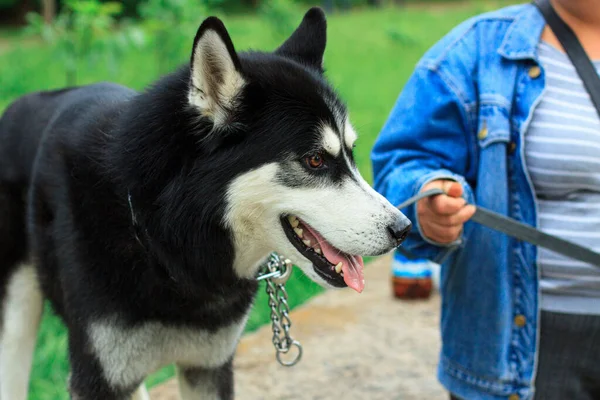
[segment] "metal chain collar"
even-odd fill
[[[276,358],[279,363],[284,366],[292,366],[298,363],[302,356],[302,348],[299,342],[293,339],[289,332],[291,325],[291,321],[289,315],[289,307],[287,301],[287,293],[285,289],[285,283],[290,276],[292,271],[292,264],[290,260],[284,259],[276,253],[271,253],[266,263],[262,265],[256,278],[257,281],[266,280],[266,292],[269,298],[268,304],[271,309],[271,316],[273,336],[272,341],[276,351]],[[132,202],[131,195],[128,191],[128,200],[135,237],[142,246],[145,247],[139,233],[143,231],[137,221]],[[295,357],[289,361],[283,360],[281,354],[287,354],[294,346],[298,349]]]
[[[262,266],[256,279],[259,281],[266,280],[266,292],[268,296],[268,303],[271,310],[271,317],[273,337],[272,341],[276,351],[276,358],[279,363],[284,366],[292,366],[298,363],[302,356],[302,347],[300,343],[292,338],[290,334],[291,321],[289,315],[289,308],[287,300],[287,293],[285,289],[285,283],[290,276],[292,271],[292,265],[290,260],[284,259],[276,253],[272,253],[266,263]],[[289,360],[282,359],[282,354],[287,354],[295,345],[297,352],[293,359]]]

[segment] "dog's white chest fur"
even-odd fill
[[[102,365],[106,379],[113,385],[124,387],[140,382],[150,373],[166,365],[174,363],[186,366],[197,366],[209,368],[222,366],[232,356],[247,320],[247,315],[239,321],[211,332],[205,330],[168,326],[158,322],[148,322],[132,328],[122,327],[112,319],[93,323],[89,329],[91,344]]]

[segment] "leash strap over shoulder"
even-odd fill
[[[482,225],[495,230],[522,241],[528,242],[539,247],[543,247],[555,252],[580,261],[591,264],[600,268],[600,254],[572,242],[564,240],[555,236],[547,234],[533,227],[489,210],[480,207],[476,207],[476,211],[471,220]],[[433,189],[420,193],[410,198],[396,207],[402,209],[423,199],[429,197],[445,194],[444,190],[438,189]],[[406,249],[402,249],[402,252],[406,253]]]
[[[569,57],[590,96],[591,100],[600,116],[600,77],[593,64],[587,55],[581,44],[572,30],[560,17],[556,12],[548,0],[535,0],[534,3],[540,11],[549,26],[561,44],[563,48]]]

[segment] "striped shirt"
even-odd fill
[[[546,76],[545,89],[538,105],[533,113],[530,125],[525,135],[525,161],[536,193],[538,209],[538,225],[541,230],[600,252],[600,119],[575,69],[567,56],[547,43],[541,42],[538,47],[538,54]],[[571,259],[542,248],[538,248],[538,264],[541,269],[541,304],[543,310],[570,313],[600,314],[600,269],[582,262]],[[600,60],[593,63],[600,71]]]

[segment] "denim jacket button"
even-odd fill
[[[486,138],[488,134],[487,126],[486,128],[485,126],[479,131],[477,136],[479,140],[482,140]]]
[[[518,314],[520,315],[515,316],[514,320],[514,324],[518,327],[520,328],[525,326],[526,324],[526,318],[524,315]]]
[[[538,78],[541,74],[541,69],[539,66],[535,65],[536,66],[532,66],[528,71],[528,74],[530,78],[534,79]]]
[[[513,394],[509,396],[508,400],[520,400],[520,396],[517,394]]]
[[[515,151],[517,146],[515,142],[513,141],[511,141],[508,146],[508,150],[509,154],[513,154]]]

